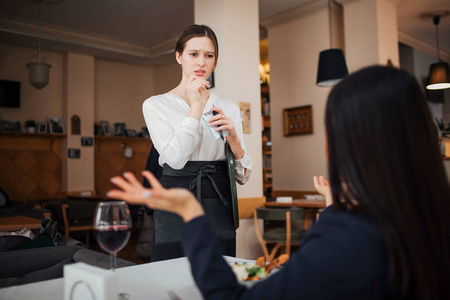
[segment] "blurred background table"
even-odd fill
[[[303,208],[305,217],[304,220],[304,228],[305,230],[309,228],[316,218],[319,209],[325,208],[326,204],[325,200],[317,200],[299,199],[295,199],[290,202],[284,203],[276,202],[274,198],[271,202],[270,200],[265,203],[265,207],[296,207]]]
[[[20,230],[24,228],[33,229],[39,229],[40,227],[40,219],[30,218],[32,217],[20,216],[13,216],[11,217],[0,217],[0,231],[15,231]]]

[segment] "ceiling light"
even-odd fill
[[[329,16],[330,38],[330,49],[321,51],[319,56],[319,60],[316,85],[324,87],[328,87],[333,86],[339,82],[340,80],[348,75],[348,71],[343,51],[341,49],[333,48],[332,37],[332,23],[331,0],[329,0],[328,3]]]
[[[430,90],[437,90],[450,88],[450,72],[448,63],[440,61],[439,44],[439,39],[438,26],[440,22],[440,16],[442,16],[438,14],[433,16],[433,22],[436,27],[437,54],[438,62],[431,65],[430,68],[429,75],[427,80],[427,84],[426,88]]]
[[[44,59],[42,58],[41,53],[41,6],[42,0],[37,0],[39,4],[39,25],[38,29],[39,33],[37,54],[34,62],[31,62],[26,65],[29,71],[29,80],[30,84],[38,89],[40,89],[44,87],[48,84],[49,80],[49,70],[51,67],[51,65],[46,63]]]

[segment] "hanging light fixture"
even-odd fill
[[[337,48],[333,48],[332,35],[332,23],[331,0],[329,0],[328,3],[329,16],[330,38],[330,49],[324,50],[320,52],[319,59],[317,78],[316,85],[323,87],[329,87],[333,86],[339,82],[343,78],[348,75],[348,71],[344,55],[342,50]]]
[[[37,0],[39,4],[39,21],[38,30],[39,34],[38,38],[37,61],[28,63],[27,65],[29,72],[29,81],[31,85],[38,89],[40,89],[44,87],[48,84],[49,80],[49,70],[51,67],[51,65],[46,63],[44,59],[42,58],[41,53],[41,5],[44,0]]]
[[[433,22],[436,26],[436,30],[437,52],[438,62],[431,65],[427,82],[426,88],[429,90],[437,90],[450,88],[450,72],[448,63],[440,61],[439,44],[439,38],[438,27],[440,20],[441,15],[438,14],[433,16]]]

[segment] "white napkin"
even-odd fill
[[[291,197],[277,197],[276,200],[276,202],[281,203],[292,203],[293,198]]]

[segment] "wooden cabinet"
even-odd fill
[[[46,134],[26,133],[0,132],[0,187],[9,195],[10,199],[25,202],[35,199],[58,198],[63,197],[62,188],[62,157],[63,141],[66,135],[58,134]]]

